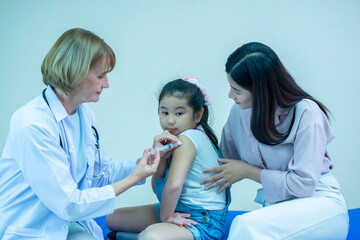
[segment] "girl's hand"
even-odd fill
[[[175,143],[179,141],[179,139],[175,136],[171,134],[166,130],[162,133],[163,134],[154,137],[153,144],[153,148],[158,147],[171,143]],[[171,157],[173,150],[177,148],[179,146],[175,144],[175,146],[165,151],[160,153],[161,160],[162,159],[167,159]]]
[[[142,180],[154,174],[156,171],[158,167],[160,160],[160,155],[157,147],[155,148],[156,152],[155,155],[150,155],[149,152],[152,149],[145,149],[142,157],[138,162],[136,167],[132,173],[134,175],[140,179],[141,180]]]
[[[197,222],[190,219],[188,218],[192,215],[185,213],[174,212],[165,222],[170,223],[171,223],[175,224],[179,226],[184,226],[184,225],[188,226],[195,225],[199,224]]]
[[[203,184],[212,183],[205,187],[205,190],[209,190],[217,186],[222,185],[222,187],[216,193],[220,193],[232,184],[245,178],[251,179],[261,184],[260,175],[261,169],[257,167],[239,160],[225,159],[218,159],[218,161],[225,164],[212,168],[203,170],[203,173],[209,173],[214,172],[218,173],[214,175],[201,181],[200,184],[205,185]]]

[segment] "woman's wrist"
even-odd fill
[[[117,196],[125,191],[131,187],[135,185],[143,179],[139,179],[139,177],[132,173],[131,174],[122,180],[119,181],[112,184],[111,185],[113,188],[116,196]]]
[[[258,167],[251,164],[248,164],[247,174],[246,178],[250,179],[256,182],[261,183],[261,177],[260,177],[262,169]]]

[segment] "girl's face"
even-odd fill
[[[103,89],[104,88],[108,88],[109,84],[107,76],[107,72],[108,68],[106,64],[106,57],[108,56],[104,56],[99,60],[98,64],[89,70],[88,74],[83,81],[81,81],[78,85],[78,89],[77,89],[75,94],[80,98],[80,102],[96,102],[98,101],[100,96]]]
[[[230,85],[230,90],[228,96],[230,98],[234,100],[236,104],[237,104],[243,109],[252,108],[252,93],[239,85],[233,80],[230,74],[227,74],[228,81]]]
[[[159,116],[160,124],[163,130],[168,130],[172,134],[176,136],[184,131],[189,129],[193,129],[197,126],[201,119],[202,115],[202,111],[196,113],[194,119],[193,109],[187,104],[187,100],[185,98],[181,98],[173,96],[165,95],[161,100],[159,104]]]

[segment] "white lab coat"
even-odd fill
[[[136,160],[115,164],[108,158],[100,147],[101,155],[101,168],[105,172],[100,178],[93,178],[99,171],[99,166],[95,136],[91,126],[95,126],[95,119],[92,111],[82,103],[79,107],[83,125],[85,147],[85,155],[88,163],[85,175],[78,187],[75,181],[76,163],[72,139],[68,138],[72,124],[64,108],[52,89],[48,87],[45,92],[49,105],[49,107],[42,96],[37,97],[14,113],[12,117],[8,136],[0,162],[0,239],[6,240],[13,239],[38,239],[57,240],[66,239],[70,221],[77,221],[98,239],[103,239],[102,232],[100,228],[92,218],[98,217],[112,213],[115,205],[115,194],[113,188],[109,184],[122,179],[129,175],[136,165]],[[60,147],[60,135],[64,148]]]

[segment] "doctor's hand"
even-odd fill
[[[171,223],[175,224],[179,226],[186,226],[197,225],[199,224],[195,221],[188,218],[191,216],[191,215],[187,213],[183,213],[175,212],[164,222]]]
[[[176,143],[179,141],[180,141],[177,137],[171,134],[170,133],[170,132],[166,130],[160,135],[158,135],[154,137],[153,144],[153,148],[158,147],[159,147],[172,143]],[[171,157],[173,150],[180,146],[176,145],[174,145],[173,147],[160,153],[160,158],[163,159],[168,159]]]
[[[240,160],[227,159],[223,158],[224,159],[218,159],[219,163],[220,162],[224,164],[213,168],[203,169],[203,173],[218,173],[214,175],[201,181],[200,184],[204,185],[205,184],[210,183],[209,185],[205,186],[205,190],[209,190],[217,186],[222,185],[220,189],[216,193],[220,193],[230,186],[234,183],[246,178],[251,179],[259,183],[261,183],[260,177],[261,169],[253,165],[247,163]]]
[[[140,181],[154,174],[156,171],[158,167],[160,160],[160,156],[157,146],[155,149],[156,154],[152,155],[148,152],[152,149],[145,149],[143,155],[140,160],[139,159],[136,167],[133,171],[132,174],[137,177]]]
[[[153,175],[156,171],[158,167],[160,160],[160,155],[158,149],[159,148],[155,148],[155,152],[157,152],[153,155],[150,155],[149,152],[152,149],[145,149],[143,154],[141,158],[139,159],[138,160],[136,168],[132,171],[130,175],[123,179],[117,182],[111,184],[114,190],[116,196],[117,196],[127,190],[131,187],[135,185],[139,182],[151,175]]]

